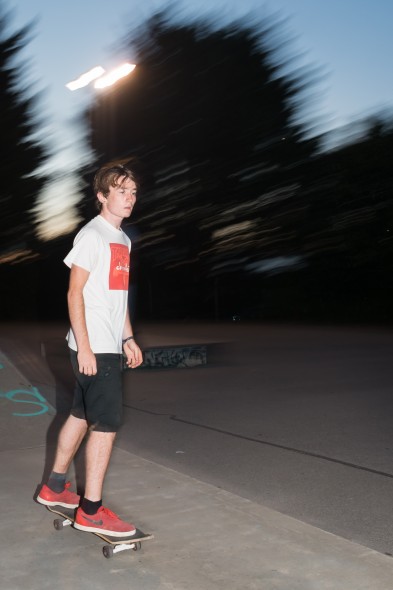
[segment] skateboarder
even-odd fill
[[[135,531],[134,525],[123,521],[114,513],[102,505],[102,489],[116,434],[121,422],[122,408],[121,356],[124,351],[129,368],[137,368],[142,362],[142,353],[134,339],[127,305],[131,241],[121,229],[122,220],[130,216],[136,201],[136,184],[133,172],[128,168],[121,165],[110,165],[100,169],[95,176],[93,188],[96,196],[99,214],[83,227],[76,237],[72,249],[63,261],[71,269],[67,299],[71,326],[67,337],[76,383],[74,400],[70,415],[60,432],[53,470],[47,483],[42,486],[36,501],[48,506],[58,505],[68,508],[77,508],[74,527],[85,531],[98,532],[120,537],[132,535]],[[70,489],[70,483],[66,481],[66,475],[72,460],[82,441],[88,433],[86,452],[86,472],[85,493],[82,499]]]

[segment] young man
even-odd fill
[[[114,513],[102,505],[102,488],[117,430],[120,426],[122,411],[121,356],[124,351],[129,367],[134,368],[142,364],[142,354],[133,337],[127,302],[131,242],[120,227],[123,219],[130,216],[136,200],[136,183],[132,171],[120,164],[101,168],[94,178],[94,188],[100,213],[81,229],[75,238],[73,247],[63,262],[70,267],[70,278],[68,294],[68,305],[71,328],[67,336],[76,383],[74,400],[70,415],[60,432],[53,470],[46,485],[42,487],[36,500],[44,505],[77,508],[74,527],[81,530],[106,533],[117,537],[133,535],[135,528],[132,524],[124,522]],[[73,458],[81,443],[89,431],[86,447],[86,474],[85,491],[83,499],[69,489],[70,483],[66,483],[66,474]]]

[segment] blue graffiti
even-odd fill
[[[4,397],[10,401],[17,403],[26,403],[34,405],[39,407],[40,409],[35,412],[29,413],[24,413],[14,412],[13,415],[15,416],[28,417],[37,416],[45,413],[49,411],[49,408],[44,397],[40,394],[37,388],[33,387],[32,386],[32,390],[28,390],[18,389],[12,390],[5,393],[0,393],[0,397]],[[34,396],[32,397],[39,401],[33,401],[30,399],[20,398],[21,395],[26,396]]]

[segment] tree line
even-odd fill
[[[307,71],[292,71],[280,38],[281,22],[239,22],[223,27],[207,22],[177,23],[165,12],[149,18],[142,28],[131,32],[124,42],[137,66],[132,75],[96,98],[85,114],[95,161],[80,173],[88,185],[96,166],[115,160],[131,163],[139,178],[138,202],[132,218],[125,228],[133,240],[132,283],[138,318],[286,319],[341,321],[390,321],[391,280],[389,271],[392,252],[391,158],[393,145],[393,127],[383,119],[372,120],[363,136],[330,152],[321,151],[322,137],[311,137],[310,122],[303,117],[312,79]],[[78,209],[84,220],[92,216],[92,194],[88,190]],[[52,256],[59,255],[70,243],[70,236],[53,243]],[[35,246],[45,269],[44,247]],[[36,177],[31,177],[30,191],[37,194]],[[19,217],[18,223],[26,223],[28,217]]]

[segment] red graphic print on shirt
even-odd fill
[[[126,245],[114,243],[110,243],[111,255],[111,259],[109,275],[109,290],[128,290],[129,278],[129,268],[130,258],[128,249]]]

